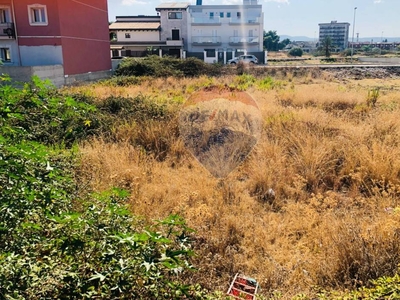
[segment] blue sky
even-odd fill
[[[354,7],[357,7],[355,32],[359,34],[360,38],[371,37],[400,37],[400,0],[258,0],[263,7],[264,15],[264,30],[276,30],[278,35],[307,36],[311,38],[318,38],[318,23],[329,22],[333,20],[340,22],[348,22],[351,24],[350,33],[352,33],[352,29],[354,13]],[[136,15],[140,14],[149,15],[156,15],[155,7],[163,2],[188,2],[195,4],[196,0],[180,1],[171,1],[153,0],[149,1],[141,0],[108,0],[109,12],[109,20],[114,21],[116,15]],[[203,4],[211,5],[216,4],[241,4],[243,0],[203,0]]]

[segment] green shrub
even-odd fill
[[[104,80],[100,83],[107,86],[126,86],[137,85],[141,83],[141,81],[140,77],[132,76],[115,76],[111,78],[106,80]]]
[[[18,138],[17,132],[24,130],[24,138],[48,144],[62,143],[69,145],[88,136],[92,135],[96,132],[96,128],[92,124],[92,119],[96,110],[94,106],[83,102],[77,101],[73,98],[69,96],[63,95],[51,85],[49,81],[42,81],[37,77],[33,77],[31,83],[25,83],[21,90],[8,84],[11,78],[4,76],[1,78],[0,93],[0,112],[3,124],[6,122],[10,127],[21,129],[15,132],[14,139]]]
[[[203,75],[219,75],[221,72],[221,66],[217,64],[210,65],[196,58],[192,57],[185,59],[179,59],[171,57],[165,57],[161,58],[157,56],[151,56],[143,58],[127,58],[122,61],[115,73],[118,76],[142,76],[165,77],[171,76],[180,77],[193,77]]]
[[[42,135],[35,132],[39,126],[47,126],[45,116],[60,118],[59,122],[74,119],[74,110],[79,117],[82,108],[90,106],[78,105],[69,98],[65,99],[46,87],[37,79],[20,90],[15,89],[6,84],[7,78],[1,77],[0,152],[0,299],[203,299],[205,295],[200,286],[183,284],[182,276],[193,268],[189,260],[194,254],[191,248],[191,230],[180,216],[173,215],[163,220],[148,223],[130,213],[125,203],[129,194],[123,190],[116,189],[100,194],[86,194],[72,178],[74,166],[77,162],[76,152],[53,144],[64,142],[61,138],[53,142],[52,148],[40,142]],[[124,108],[122,103],[109,105],[117,112]],[[32,114],[35,122],[30,121]],[[56,108],[63,113],[56,113]]]
[[[291,49],[288,53],[288,55],[296,57],[301,57],[303,54],[303,50],[301,48],[295,47]]]

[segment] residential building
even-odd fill
[[[256,55],[260,61],[264,61],[263,44],[263,22],[264,18],[262,10],[262,5],[259,5],[257,0],[244,0],[242,5],[202,5],[202,1],[198,0],[196,5],[190,5],[189,8],[190,19],[188,25],[188,44],[187,46],[188,56],[196,56],[203,59],[207,62],[218,62],[223,63],[235,56],[247,53]]]
[[[129,56],[139,57],[148,55],[147,54],[151,51],[158,55],[159,48],[165,44],[161,42],[160,34],[161,30],[160,16],[116,16],[116,22],[109,25],[111,44],[111,54],[113,58]]]
[[[342,51],[348,47],[349,35],[349,28],[350,24],[346,22],[331,21],[330,23],[319,23],[319,43],[322,43],[326,37],[330,37],[332,42],[332,46],[333,46],[336,52]]]
[[[157,16],[145,16],[117,17],[116,22],[110,25],[112,57],[125,56],[144,56],[150,52],[161,56],[166,54],[178,57],[197,57],[209,63],[217,62],[224,63],[235,56],[247,53],[256,55],[260,61],[264,61],[263,42],[263,17],[262,6],[258,4],[258,0],[243,0],[243,5],[202,5],[202,0],[197,0],[197,5],[191,5],[185,2],[175,3],[163,3],[156,7]]]
[[[111,55],[113,58],[130,56],[137,57],[146,56],[150,54],[158,55],[162,56],[167,55],[179,57],[183,57],[184,43],[184,36],[187,37],[187,11],[188,3],[166,3],[160,5],[156,8],[157,12],[157,16],[147,16],[143,15],[133,16],[117,16],[116,21],[109,26],[111,43]]]
[[[188,24],[190,17],[188,11],[189,3],[183,2],[177,3],[162,3],[156,7],[156,11],[160,14],[161,20],[161,41],[163,41],[169,46],[168,51],[164,51],[164,54],[167,54],[179,57],[184,57],[183,51],[187,49],[188,31]]]
[[[1,59],[4,66],[12,66],[16,67],[62,65],[64,77],[81,74],[108,71],[112,68],[109,55],[110,45],[108,31],[108,19],[107,0],[0,0],[0,47]]]

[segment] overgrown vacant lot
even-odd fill
[[[195,265],[199,270],[186,277],[187,282],[200,284],[211,291],[226,291],[233,275],[238,271],[258,279],[263,296],[290,298],[301,293],[312,296],[323,290],[343,291],[369,285],[371,279],[396,274],[400,260],[400,105],[399,78],[351,80],[315,70],[298,74],[285,70],[268,75],[229,75],[222,77],[176,78],[158,79],[142,77],[122,77],[92,85],[70,88],[66,91],[94,103],[107,117],[101,115],[91,123],[108,129],[101,134],[80,143],[81,163],[78,173],[80,183],[97,192],[119,187],[130,191],[129,207],[133,213],[151,220],[164,218],[171,214],[178,214],[187,220],[188,226],[195,229]],[[211,86],[219,87],[230,86],[247,91],[257,102],[264,118],[262,137],[246,161],[223,180],[214,179],[187,151],[179,137],[178,114],[184,102],[196,91]],[[269,188],[275,191],[274,198],[268,192]]]

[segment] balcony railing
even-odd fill
[[[258,17],[241,17],[239,18],[231,18],[229,21],[230,24],[233,25],[241,25],[243,24],[256,25],[260,24],[260,18]]]
[[[259,43],[259,37],[245,37],[235,36],[229,38],[229,45],[258,45]]]
[[[14,23],[0,23],[0,37],[1,39],[10,38],[15,38],[15,36]]]
[[[221,45],[221,37],[219,36],[202,36],[200,37],[193,37],[192,40],[192,45]]]
[[[214,16],[216,17],[202,18],[196,18],[196,17],[191,19],[192,26],[193,25],[216,25],[221,24],[221,20],[220,17]]]
[[[183,46],[183,39],[174,40],[170,38],[167,38],[166,43],[167,46]]]

